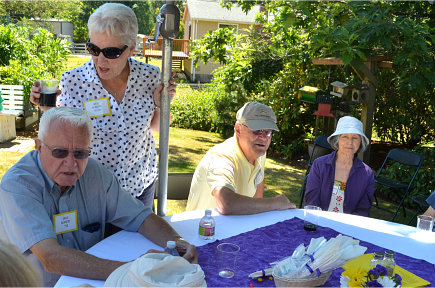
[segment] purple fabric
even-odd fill
[[[266,277],[262,283],[247,277],[253,272],[270,267],[269,263],[291,256],[295,248],[302,243],[307,246],[312,238],[317,238],[322,236],[329,240],[331,237],[336,237],[339,233],[327,227],[317,226],[317,231],[313,232],[308,232],[303,229],[303,221],[297,218],[288,220],[240,234],[223,240],[218,240],[203,246],[197,247],[199,257],[198,261],[205,273],[207,283],[208,287],[249,287],[251,283],[255,287],[274,287],[274,281],[270,280]],[[237,244],[241,248],[236,263],[236,274],[233,278],[225,279],[218,276],[218,267],[216,251],[217,245],[226,242]],[[423,260],[415,259],[396,252],[395,257],[396,263],[403,268],[426,280],[432,284],[428,286],[435,286],[435,273],[433,273],[435,265]],[[334,270],[331,276],[325,284],[325,287],[338,287],[340,276],[343,270],[339,268]],[[361,240],[360,245],[368,248],[366,253],[371,253],[375,251],[385,252],[386,248],[377,246]]]
[[[370,167],[363,162],[355,155],[353,164],[346,184],[343,208],[344,213],[359,215],[364,216],[369,216],[369,212],[372,205],[375,187],[374,174]],[[305,193],[305,199],[306,205],[314,205],[322,208],[323,211],[327,211],[331,200],[332,190],[334,182],[335,172],[335,157],[337,152],[335,151],[329,154],[316,159],[313,164],[308,175]]]

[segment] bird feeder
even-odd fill
[[[330,93],[330,94],[339,98],[346,97],[351,91],[352,87],[347,85],[348,84],[339,81],[335,81],[329,84],[333,87],[333,89]]]
[[[353,88],[352,93],[352,100],[353,102],[362,103],[367,103],[368,101],[369,94],[368,87],[365,85],[360,85],[362,86],[357,86]]]
[[[316,87],[309,86],[305,86],[299,89],[298,98],[302,101],[312,103],[316,103],[316,99],[317,95],[321,95],[323,92],[323,91]]]
[[[336,117],[331,112],[332,105],[334,100],[334,97],[329,95],[324,94],[322,95],[317,95],[316,100],[316,101],[318,104],[318,110],[313,113],[313,115],[331,117]]]

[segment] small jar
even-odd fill
[[[373,258],[370,262],[369,267],[369,269],[372,269],[376,267],[376,265],[384,265],[383,261],[384,257],[384,254],[380,252],[375,252],[374,251]]]
[[[394,272],[394,270],[396,263],[394,257],[394,251],[386,250],[384,256],[383,260],[384,264],[383,266],[387,269],[387,275],[388,277],[392,277]]]

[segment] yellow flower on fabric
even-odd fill
[[[345,276],[349,277],[350,281],[349,279],[348,286],[351,287],[363,287],[361,283],[365,280],[365,276],[367,275],[367,269],[364,269],[358,266],[356,267],[352,267],[342,273],[343,276]]]

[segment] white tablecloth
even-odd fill
[[[433,264],[435,269],[435,233],[418,233],[414,227],[360,216],[327,212],[320,212],[319,225],[332,228],[336,231],[376,245],[390,249],[414,258],[425,260]],[[252,215],[229,216],[221,215],[215,210],[212,214],[216,222],[216,239],[223,239],[258,228],[296,217],[303,219],[303,210],[296,209],[283,211],[274,211]],[[121,261],[132,261],[150,249],[164,250],[148,240],[139,233],[121,231],[107,238],[90,248],[87,252],[98,257]],[[198,237],[198,226],[200,218],[204,215],[204,210],[181,213],[164,217],[182,237],[198,247],[209,242]],[[104,281],[91,280],[66,276],[62,276],[54,287],[66,287],[77,286],[87,283],[94,286],[104,286]]]

